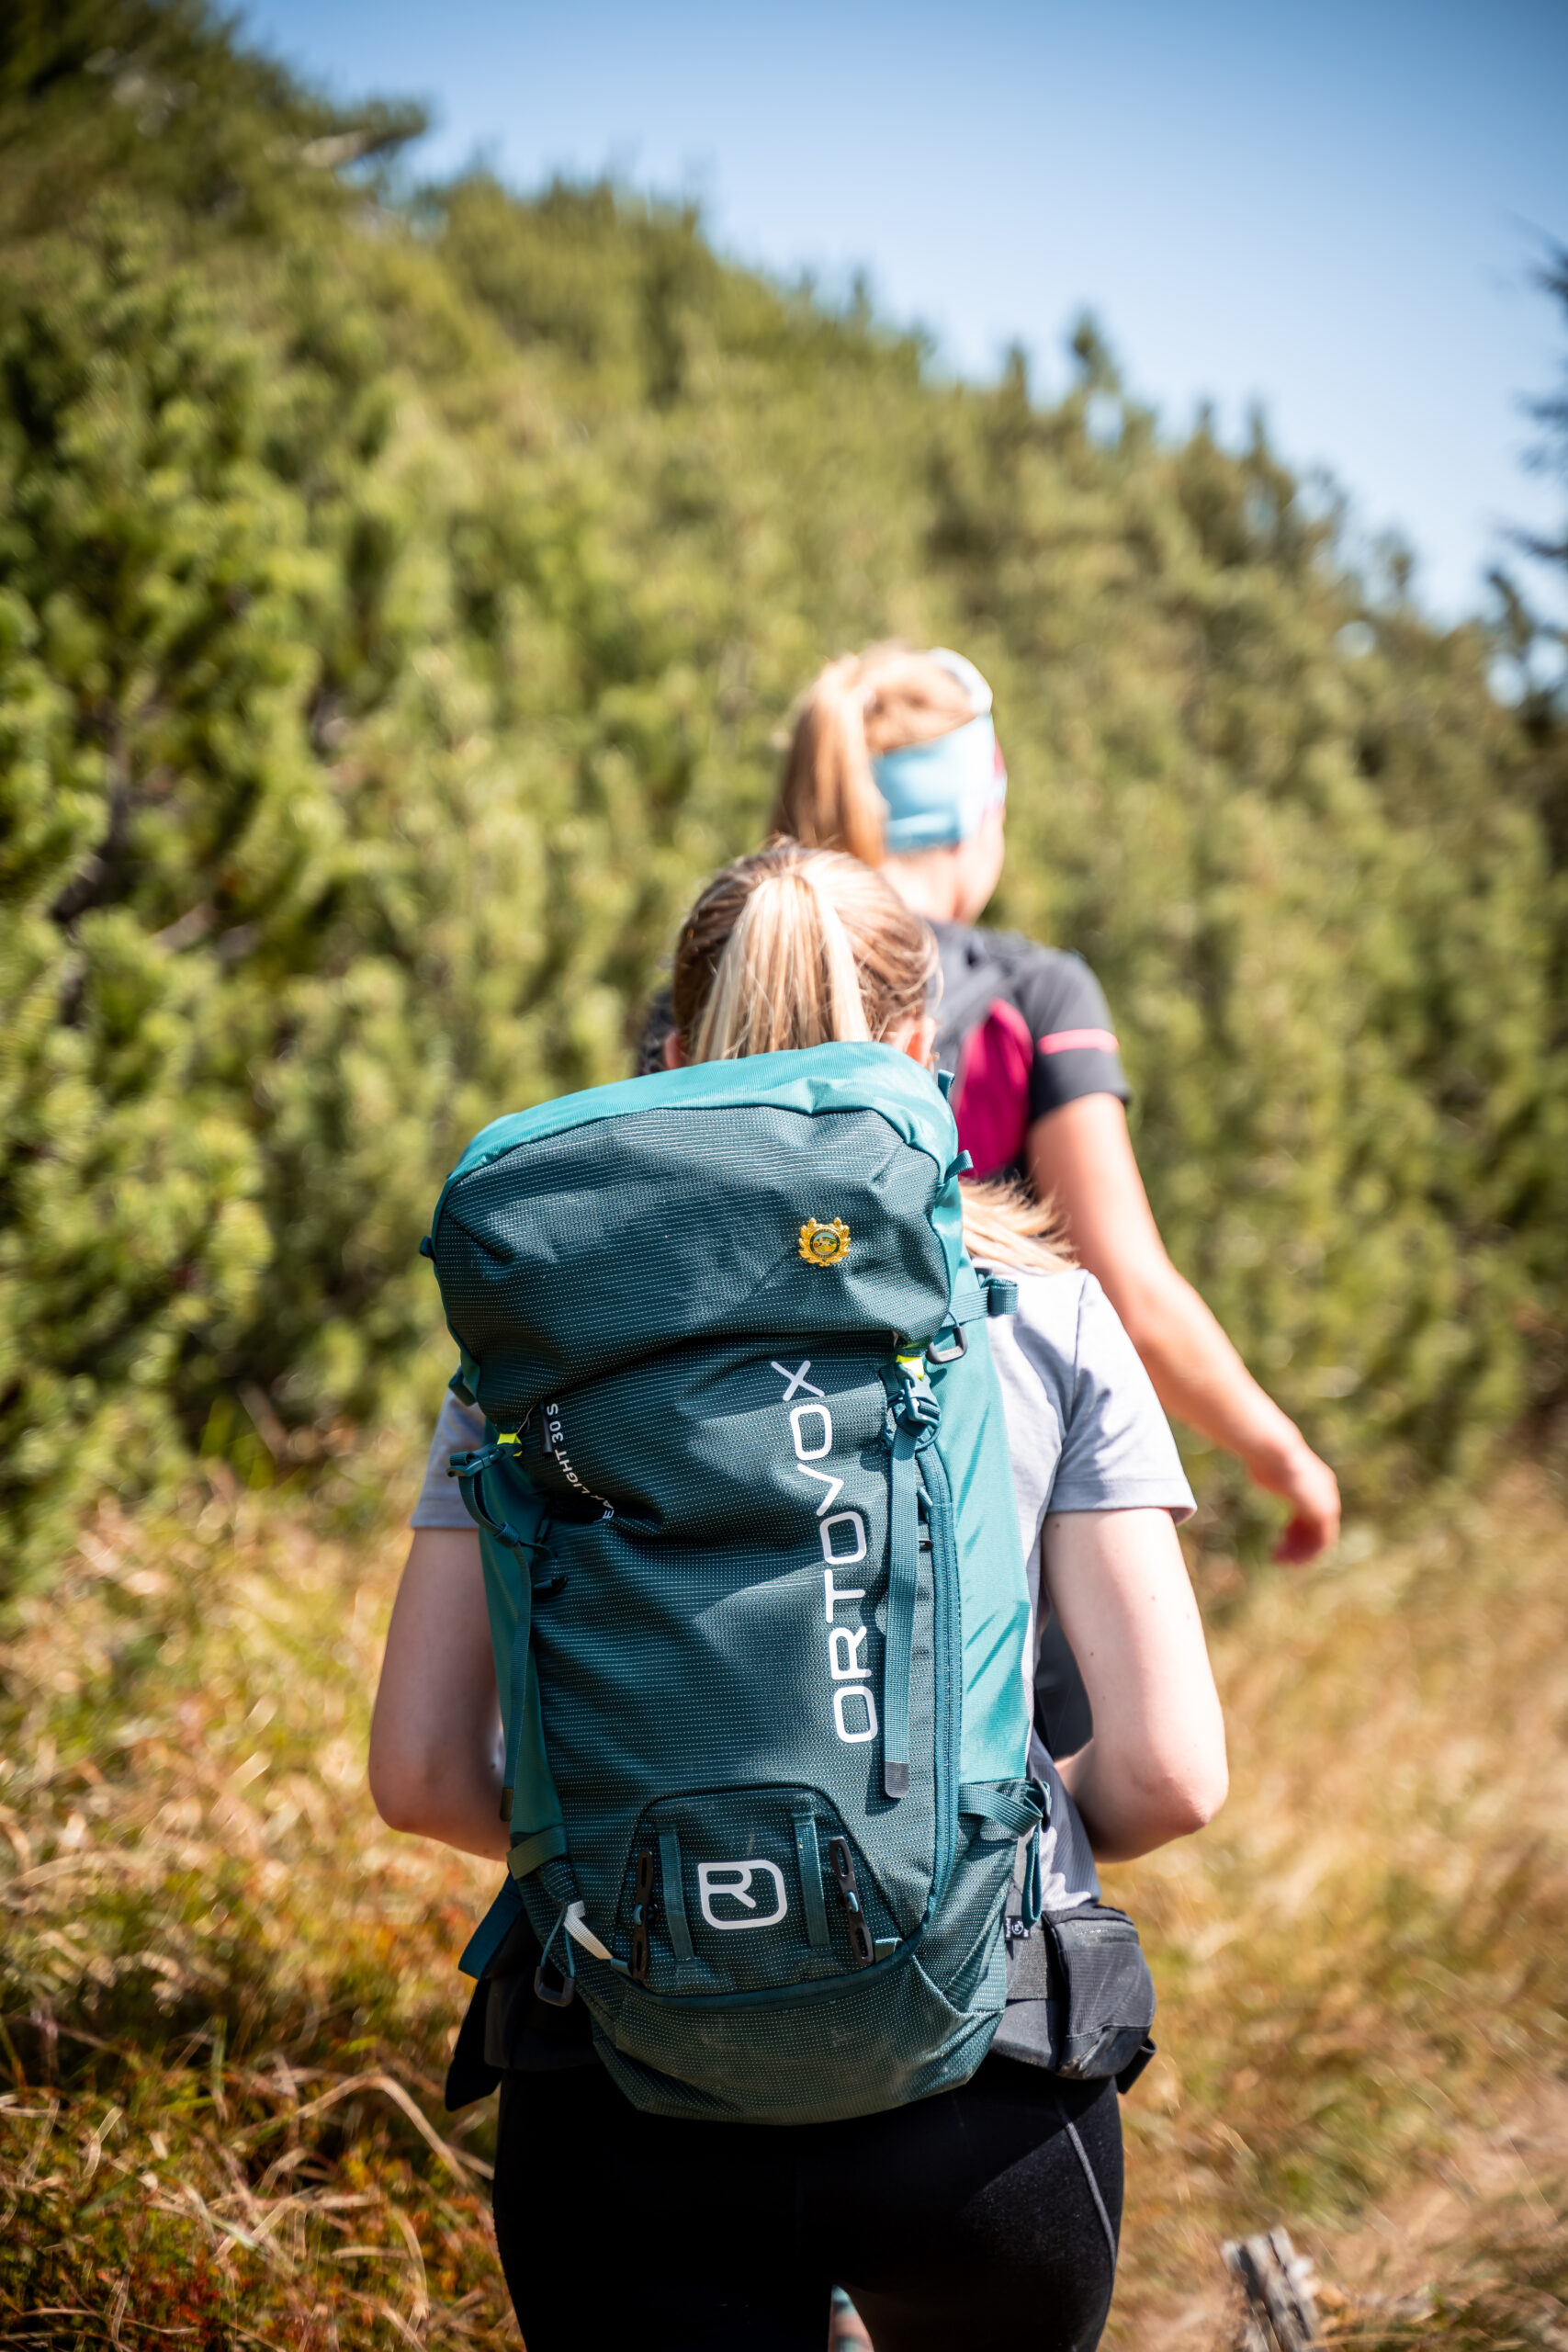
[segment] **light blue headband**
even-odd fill
[[[972,663],[942,648],[931,656],[964,686],[976,716],[947,734],[873,758],[873,777],[886,806],[885,847],[893,855],[954,844],[973,836],[991,808],[1005,801],[1007,775],[990,713],[991,691]]]

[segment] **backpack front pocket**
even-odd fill
[[[689,1997],[763,1995],[871,1968],[899,1948],[897,1924],[861,1849],[829,1800],[808,1786],[770,1786],[688,1792],[649,1805],[637,1822],[623,1876],[612,1948],[632,1981],[650,1992]]]
[[[906,1943],[886,1964],[797,1987],[793,1995],[686,2005],[626,1989],[597,2045],[600,2060],[629,2100],[645,2111],[670,2116],[789,2125],[841,2120],[874,2112],[955,2086],[970,2077],[985,2054],[995,2023],[994,2012],[959,2012],[921,1967],[919,1955]]]

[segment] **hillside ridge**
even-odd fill
[[[991,676],[1010,772],[1010,863],[995,919],[1085,953],[1107,989],[1131,1076],[1138,1150],[1172,1251],[1362,1509],[1401,1510],[1436,1477],[1463,1480],[1568,1378],[1563,848],[1551,763],[1489,690],[1487,631],[1432,628],[1402,577],[1359,578],[1325,513],[1266,444],[1163,437],[1087,335],[1068,394],[1042,404],[1019,358],[993,388],[930,381],[919,340],[718,259],[691,209],[561,185],[523,199],[482,175],[412,188],[397,160],[419,117],[396,104],[335,108],[247,51],[196,0],[29,0],[0,28],[0,1521],[8,1589],[49,1580],[94,1497],[167,1494],[197,1455],[260,1483],[315,1475],[361,1431],[429,1409],[445,1353],[433,1287],[413,1252],[435,1189],[467,1136],[500,1112],[623,1074],[639,1009],[694,888],[764,831],[781,721],[823,656],[886,633],[964,646]],[[1214,1541],[1258,1543],[1265,1510],[1215,1455],[1189,1454]]]

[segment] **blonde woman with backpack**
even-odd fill
[[[464,1961],[481,1980],[454,2060],[450,2104],[501,2084],[495,2193],[497,2242],[529,2352],[624,2331],[646,2349],[818,2352],[832,2288],[848,2288],[882,2352],[946,2352],[983,2321],[1049,2352],[1095,2345],[1111,2302],[1122,2199],[1118,2092],[1143,2063],[1153,2002],[1130,1920],[1101,1902],[1096,1869],[1200,1828],[1224,1797],[1224,1736],[1175,1526],[1191,1499],[1150,1382],[1098,1284],[1055,1247],[1041,1210],[1007,1188],[959,1188],[953,1123],[928,1069],[936,974],[931,932],[875,873],[848,858],[784,843],[731,867],[705,890],[681,933],[666,1071],[500,1121],[472,1144],[442,1194],[429,1243],[464,1364],[436,1430],[375,1707],[370,1783],[389,1825],[509,1862],[509,1882]],[[1058,1770],[1029,1721],[1032,1634],[1048,1604],[1084,1661],[1095,1735]]]

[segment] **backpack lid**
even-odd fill
[[[558,1390],[694,1340],[875,1333],[922,1343],[942,1326],[963,1257],[955,1128],[936,1081],[904,1054],[885,1045],[836,1045],[664,1071],[564,1097],[494,1122],[471,1142],[441,1192],[430,1245],[452,1334],[479,1372],[478,1400],[498,1426],[513,1426]]]

